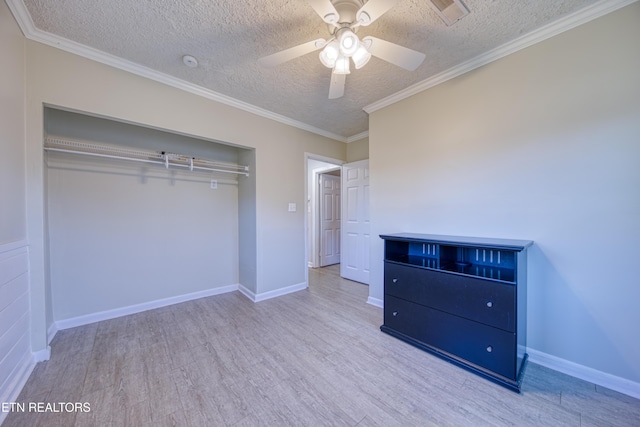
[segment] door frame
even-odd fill
[[[318,174],[326,172],[330,169],[341,169],[345,161],[338,159],[306,152],[304,154],[304,176],[305,198],[304,232],[305,236],[305,280],[308,286],[308,267],[317,267],[319,263],[317,250],[312,251],[316,253],[310,253],[310,233],[313,233],[312,237],[316,240],[320,229],[317,225],[318,218],[317,211],[318,202],[311,203],[312,197],[317,198],[317,191],[310,191],[310,184],[317,182]],[[309,160],[315,160],[335,165],[335,167],[320,171],[314,171],[309,169]],[[310,212],[312,206],[316,207]],[[314,244],[314,249],[318,246]],[[311,215],[312,220],[308,219]],[[315,189],[315,185],[311,188]]]

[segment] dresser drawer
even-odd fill
[[[426,307],[388,295],[386,295],[384,309],[384,326],[414,339],[430,348],[448,353],[452,357],[465,360],[499,374],[512,380],[516,380],[516,338],[515,334],[460,317]]]
[[[415,267],[385,262],[384,277],[385,296],[390,295],[463,317],[515,333],[516,324],[515,320],[516,306],[515,286],[494,281],[431,270]]]

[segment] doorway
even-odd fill
[[[318,231],[316,237],[318,244],[319,267],[324,267],[340,263],[341,249],[341,168],[336,168],[318,174],[317,209]]]
[[[340,186],[342,161],[324,157],[306,154],[306,198],[307,206],[305,219],[307,244],[307,265],[311,268],[319,268],[322,264],[329,265],[339,264],[340,234],[339,224],[341,203]],[[324,244],[321,238],[321,217],[332,216],[331,220],[325,225]],[[327,195],[327,199],[321,202],[322,196],[321,185],[330,185],[329,193],[333,192],[333,196]],[[322,252],[323,247],[330,250]],[[325,255],[322,261],[321,254]],[[337,219],[337,231],[335,231]],[[322,212],[323,207],[326,212]]]

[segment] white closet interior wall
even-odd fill
[[[239,280],[238,242],[239,238],[239,181],[251,178],[207,171],[192,171],[126,161],[72,154],[48,152],[45,157],[47,165],[47,211],[49,246],[49,282],[53,320],[59,321],[238,284]],[[45,132],[47,136],[171,152],[231,163],[238,163],[239,156],[246,157],[245,149],[119,122],[48,108],[45,112]],[[211,179],[217,180],[217,188],[212,188]]]

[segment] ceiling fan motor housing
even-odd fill
[[[361,0],[332,0],[332,3],[339,15],[339,18],[337,23],[337,27],[333,25],[329,25],[329,29],[332,35],[333,34],[340,29],[338,27],[343,28],[352,25],[356,20],[356,14],[359,9],[364,5],[365,1]]]

